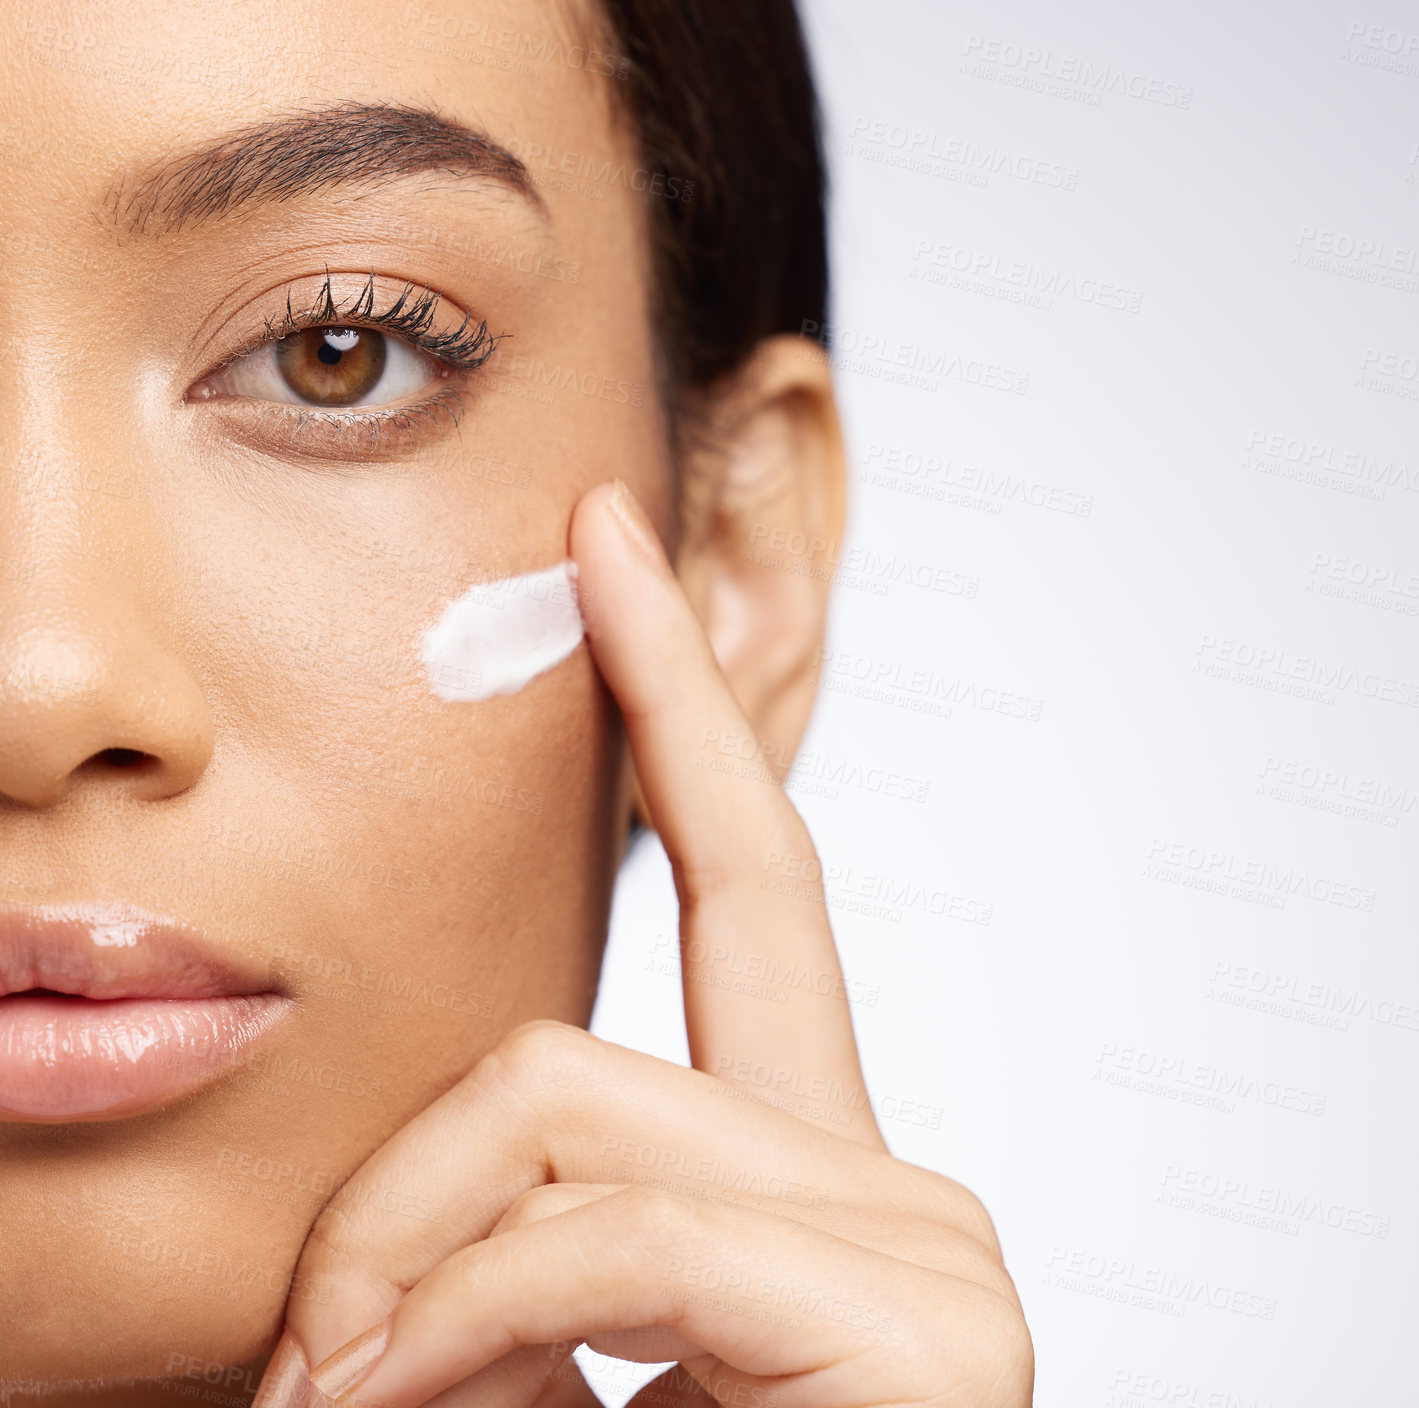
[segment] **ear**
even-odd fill
[[[681,533],[675,569],[701,619],[718,660],[761,745],[760,760],[782,777],[800,744],[813,707],[820,649],[824,643],[829,595],[844,524],[846,484],[845,455],[828,359],[819,343],[782,334],[763,341],[747,364],[731,375],[702,409],[706,434],[691,447],[683,464]]]

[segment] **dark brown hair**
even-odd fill
[[[793,0],[599,0],[629,67],[624,83],[615,83],[639,134],[643,164],[667,195],[649,197],[662,390],[673,424],[678,424],[698,393],[741,364],[763,337],[824,324],[827,296],[826,185],[817,100],[802,30]]]

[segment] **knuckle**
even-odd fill
[[[518,1056],[535,1061],[581,1046],[588,1038],[588,1034],[580,1028],[553,1019],[535,1019],[521,1024],[511,1030],[500,1042],[500,1049],[510,1056]]]
[[[970,1232],[936,1217],[913,1215],[896,1222],[891,1245],[899,1250],[895,1253],[933,1271],[969,1286],[988,1291],[1008,1302],[1016,1302],[1014,1284],[999,1254]]]
[[[679,902],[685,915],[689,915],[706,906],[717,897],[733,889],[735,885],[742,882],[742,873],[739,868],[722,864],[710,858],[677,857],[673,864],[673,873]]]
[[[536,1020],[519,1025],[505,1036],[486,1060],[504,1079],[519,1086],[539,1089],[585,1071],[597,1041],[581,1028],[551,1020]]]
[[[1014,1283],[1000,1258],[981,1245],[979,1241],[968,1234],[961,1234],[954,1249],[955,1273],[992,1292],[1002,1305],[1018,1311],[1020,1305]]]
[[[1034,1357],[1032,1338],[1019,1304],[977,1286],[946,1288],[922,1322],[907,1326],[903,1342],[897,1348],[909,1355],[920,1346],[928,1349],[920,1362],[928,1377],[939,1379],[942,1369],[948,1372],[953,1388],[966,1391],[969,1397],[950,1399],[951,1403],[968,1402],[975,1408],[1029,1408],[1033,1401]]]
[[[1004,1302],[998,1300],[984,1312],[986,1342],[993,1346],[985,1379],[991,1383],[992,1395],[986,1401],[1001,1408],[1023,1408],[1032,1403],[1035,1360],[1032,1339],[1018,1301]]]
[[[336,1201],[326,1206],[310,1229],[292,1277],[292,1286],[322,1283],[334,1285],[341,1294],[363,1294],[367,1292],[379,1298],[398,1288],[375,1267],[368,1264],[362,1252],[362,1241],[355,1216]]]
[[[347,1266],[352,1258],[355,1243],[348,1215],[338,1201],[332,1201],[321,1212],[309,1231],[302,1252],[298,1269],[309,1269],[314,1266],[338,1269]]]
[[[499,1221],[498,1230],[508,1231],[534,1224],[580,1205],[583,1199],[580,1194],[565,1185],[548,1183],[532,1187],[515,1199]]]
[[[980,1198],[962,1184],[943,1175],[932,1174],[929,1207],[932,1219],[978,1243],[997,1264],[1003,1260],[1001,1249],[992,1218]]]
[[[757,890],[760,880],[775,875],[781,866],[789,865],[794,875],[823,879],[822,862],[810,833],[787,794],[776,788],[765,794],[772,798],[771,817],[750,817],[743,837],[731,848],[704,846],[689,847],[671,859],[677,893],[682,909],[707,908],[723,896],[733,896],[747,889]]]
[[[982,1201],[974,1194],[963,1187],[959,1189],[957,1218],[962,1230],[981,1244],[998,1260],[1001,1256],[1001,1249],[992,1218]]]
[[[694,1200],[657,1189],[635,1186],[615,1195],[622,1200],[638,1245],[658,1263],[682,1256],[703,1244],[705,1212]]]

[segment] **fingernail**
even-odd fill
[[[631,542],[646,555],[653,564],[663,570],[668,570],[668,562],[660,540],[644,511],[624,481],[617,477],[613,484],[613,490],[609,500],[610,509]]]
[[[284,1332],[268,1365],[251,1408],[306,1408],[310,1386],[307,1360],[301,1347],[289,1333]]]
[[[335,1400],[350,1392],[368,1377],[388,1347],[393,1320],[387,1319],[351,1341],[321,1363],[310,1376],[314,1387],[327,1398]]]

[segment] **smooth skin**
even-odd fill
[[[71,1126],[0,1123],[0,1395],[28,1408],[141,1408],[191,1402],[196,1379],[250,1391],[288,1321],[318,1365],[463,1250],[536,1236],[545,1201],[638,1181],[653,1143],[654,1195],[738,1229],[710,1259],[739,1276],[772,1229],[843,1252],[811,1297],[754,1311],[831,1321],[842,1342],[887,1320],[882,1282],[948,1241],[979,1261],[1010,1332],[971,1341],[1006,1385],[1028,1381],[1028,1347],[978,1205],[950,1182],[894,1162],[876,1146],[841,1001],[795,990],[783,1005],[686,984],[696,1075],[613,1051],[577,1032],[590,1019],[612,891],[638,791],[679,863],[688,925],[744,953],[809,954],[836,975],[820,899],[764,888],[766,846],[812,854],[787,801],[762,779],[732,789],[703,744],[707,726],[759,739],[770,776],[786,769],[809,721],[845,496],[844,453],[829,369],[816,343],[779,335],[699,402],[708,433],[676,462],[658,389],[646,196],[631,183],[574,173],[636,171],[640,159],[611,75],[571,56],[615,49],[589,0],[245,0],[240,4],[9,0],[0,66],[0,707],[0,901],[13,905],[119,901],[175,918],[266,970],[291,1009],[251,1068],[141,1117]],[[377,458],[332,425],[297,438],[280,408],[192,396],[216,364],[313,291],[327,270],[345,295],[376,274],[383,304],[407,282],[442,294],[441,330],[485,318],[504,355],[460,382],[461,423]],[[307,189],[173,228],[126,229],[115,216],[153,174],[256,124],[355,102],[432,110],[523,155],[536,177],[536,203],[490,179],[430,173]],[[591,641],[515,697],[451,705],[434,694],[418,655],[420,635],[467,586],[548,566],[571,551],[585,567]],[[644,507],[681,586],[616,551],[609,521],[593,512],[619,477]],[[951,1258],[936,1250],[939,1298],[895,1310],[889,1337],[957,1306]],[[573,1368],[538,1348],[528,1390],[586,1401]],[[420,1171],[378,1188],[367,1171],[418,1146],[417,1165],[454,1170],[434,1201]],[[635,1212],[620,1194],[557,1210],[569,1228]],[[679,1333],[745,1372],[765,1373],[699,1320]],[[487,1135],[452,1119],[506,1072]],[[675,1272],[685,1316],[713,1311],[707,1273]],[[754,545],[783,538],[827,546],[786,562],[756,557]],[[682,690],[679,735],[648,705],[672,685]],[[350,1272],[312,1282],[309,1260],[335,1245]],[[765,1060],[790,1115],[756,1100]],[[541,1185],[517,1228],[486,1237],[520,1198]],[[599,1264],[640,1285],[613,1236]],[[815,1252],[781,1249],[801,1289]],[[740,1316],[772,1342],[795,1343],[783,1324]],[[687,1266],[713,1230],[676,1233]],[[642,1325],[659,1322],[660,1300],[624,1307]],[[660,1201],[638,1216],[676,1232]],[[890,1364],[937,1350],[926,1336]]]
[[[783,1408],[1021,1408],[1032,1400],[1032,1343],[988,1213],[960,1183],[890,1157],[869,1109],[834,942],[820,895],[783,894],[762,887],[773,856],[814,855],[803,821],[778,785],[705,767],[704,739],[750,729],[649,523],[622,482],[588,492],[572,517],[569,549],[581,572],[592,652],[621,709],[648,811],[668,851],[680,900],[685,1010],[693,1069],[687,1070],[550,1022],[523,1025],[373,1156],[318,1218],[297,1271],[305,1285],[333,1287],[329,1302],[294,1301],[264,1408],[290,1408],[305,1398],[300,1363],[315,1364],[314,1385],[340,1404],[566,1408],[596,1402],[566,1359],[577,1342],[626,1359],[680,1362],[634,1404],[771,1404]],[[781,1002],[720,988],[711,965],[693,960],[730,940],[774,973],[822,975],[826,983],[780,985]],[[394,1188],[451,1210],[417,1234],[368,1194]],[[811,1094],[786,1110],[761,1094],[765,1070]],[[835,1107],[853,1114],[847,1126],[819,1124]]]

